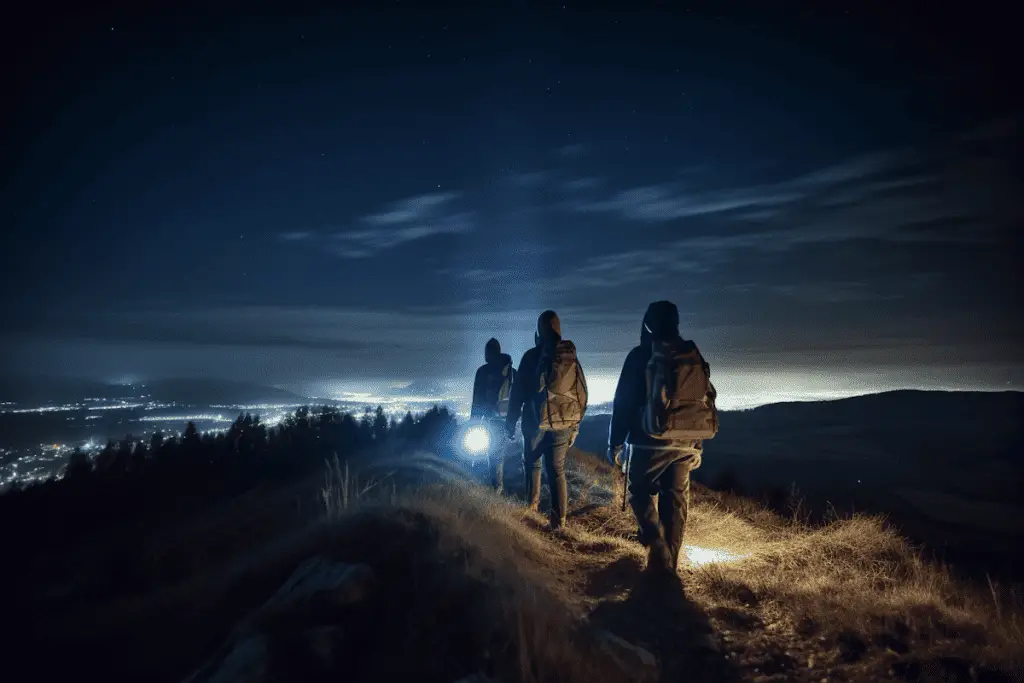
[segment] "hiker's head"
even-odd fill
[[[668,301],[658,301],[649,305],[644,317],[644,326],[652,339],[661,340],[671,339],[679,335],[679,315],[676,305]]]
[[[561,338],[561,330],[559,317],[553,310],[546,310],[538,317],[537,332],[534,340],[539,344],[545,344],[558,342]]]
[[[485,362],[489,363],[493,363],[499,360],[501,353],[501,349],[499,341],[492,337],[485,345]]]
[[[648,328],[650,313],[650,306],[646,312],[642,321],[640,335],[640,344],[643,345],[649,346],[652,340],[651,332]]]

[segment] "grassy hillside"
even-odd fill
[[[153,534],[130,558],[115,543],[64,559],[65,580],[23,591],[20,607],[17,649],[37,680],[89,671],[106,680],[177,681],[231,649],[221,645],[233,634],[258,632],[267,666],[261,677],[231,680],[400,680],[417,671],[416,681],[454,681],[478,672],[502,681],[751,680],[1007,680],[1021,670],[1022,630],[1020,595],[999,586],[979,590],[952,580],[941,568],[922,561],[910,546],[874,518],[852,517],[813,527],[770,513],[751,501],[696,487],[687,543],[691,563],[677,585],[653,584],[643,578],[643,549],[631,540],[635,521],[618,507],[618,481],[604,463],[575,450],[570,467],[571,523],[567,532],[550,534],[543,519],[510,500],[495,497],[449,464],[405,455],[361,470],[332,467],[323,478],[279,490],[255,490],[194,521]],[[317,603],[282,611],[253,613],[311,556],[370,566],[375,589],[353,604]],[[95,585],[126,558],[136,562],[133,590],[113,597]],[[163,578],[160,567],[168,564],[190,567],[186,580]],[[609,638],[608,632],[647,652],[640,652]],[[517,475],[510,459],[510,487],[515,488]],[[642,664],[652,654],[657,666]]]
[[[930,552],[983,579],[985,573],[1024,580],[1024,506],[1020,501],[1018,482],[1024,479],[1024,419],[1024,395],[1020,392],[971,392],[897,391],[832,401],[772,404],[747,411],[724,412],[719,436],[705,444],[703,463],[695,478],[716,488],[730,488],[756,498],[768,498],[774,506],[784,508],[792,484],[799,490],[807,509],[819,515],[833,508],[883,514],[904,535],[928,546]],[[608,416],[596,416],[585,421],[578,444],[586,450],[602,453],[607,440]]]

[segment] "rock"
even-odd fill
[[[222,656],[212,658],[209,662],[186,679],[185,683],[255,683],[266,680],[268,668],[268,644],[266,638],[260,635],[254,635],[239,642],[232,647],[224,649]]]
[[[658,671],[658,663],[656,657],[645,649],[638,647],[607,631],[599,631],[599,638],[601,645],[619,665],[623,671],[635,673],[639,673],[641,679],[648,677],[652,679],[656,678]]]
[[[375,580],[374,571],[367,565],[336,562],[318,556],[310,559],[298,567],[284,584],[251,616],[236,627],[232,636],[211,659],[187,679],[185,683],[260,683],[267,680],[271,665],[271,643],[287,642],[289,648],[296,648],[322,668],[330,668],[335,662],[336,652],[343,643],[344,633],[339,626],[308,623],[310,614],[355,603],[369,597]]]
[[[351,564],[333,561],[317,555],[299,566],[282,586],[264,605],[262,610],[278,610],[284,606],[304,602],[316,597],[318,601],[328,599],[336,605],[349,604],[367,598],[370,592],[375,578],[372,568],[365,564]]]

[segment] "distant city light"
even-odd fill
[[[88,407],[88,410],[115,410],[132,409],[146,406],[146,404],[140,403],[120,403],[110,405],[92,406]]]
[[[233,422],[234,420],[223,415],[215,414],[198,414],[194,415],[170,416],[165,415],[157,416],[143,416],[139,421],[154,422],[159,422],[163,421],[172,422],[187,422],[191,421],[196,422],[200,421],[217,422]]]
[[[82,407],[77,404],[66,404],[68,405],[50,406],[43,406],[32,408],[26,408],[6,410],[0,411],[0,412],[14,414],[43,413],[72,411],[80,409]]]
[[[111,396],[87,396],[75,402],[29,406],[10,401],[0,402],[0,413],[9,414],[80,413],[65,418],[69,428],[82,430],[75,436],[71,433],[56,441],[41,442],[32,447],[0,448],[0,489],[16,482],[29,483],[62,476],[71,453],[77,448],[93,456],[105,447],[109,439],[116,443],[127,432],[142,440],[160,431],[159,426],[172,432],[183,430],[186,423],[195,422],[202,433],[214,435],[226,433],[238,414],[249,413],[265,428],[274,428],[295,415],[296,409],[307,406],[314,412],[325,405],[356,417],[379,406],[389,420],[399,420],[407,414],[421,415],[435,405],[445,406],[464,419],[469,416],[468,406],[448,397],[421,394],[388,396],[367,392],[331,391],[329,397],[308,399],[301,402],[234,403],[193,406],[198,412],[184,412],[184,403],[148,400],[150,395],[143,393],[144,385],[137,384],[123,394],[116,388]]]

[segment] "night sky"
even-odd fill
[[[414,388],[466,393],[488,337],[497,336],[515,359],[531,344],[537,313],[553,307],[578,347],[596,399],[606,398],[649,302],[666,297],[679,304],[683,335],[696,341],[710,362],[723,405],[896,387],[1021,388],[1024,384],[1020,311],[1022,107],[1013,20],[972,3],[956,13],[858,9],[859,3],[805,3],[834,10],[708,12],[695,3],[639,2],[606,4],[480,2],[486,9],[417,10],[412,2],[382,2],[340,13],[265,10],[219,14],[190,3],[107,5],[65,13],[24,8],[4,22],[1,218],[4,323],[0,328],[0,373],[118,379],[184,376],[233,378],[320,393],[414,382]]]

